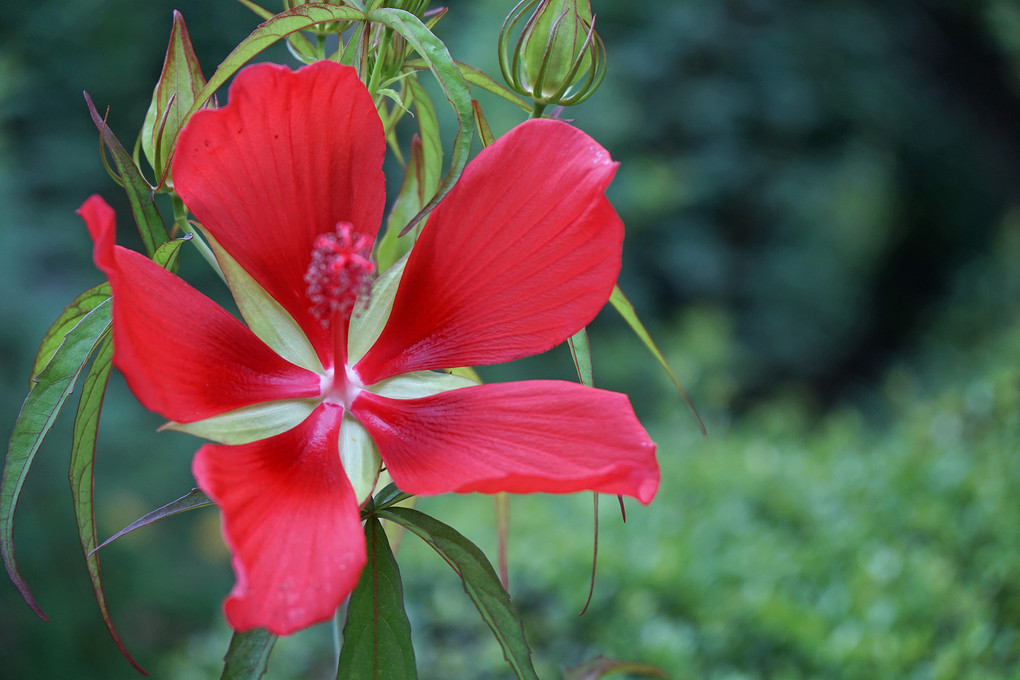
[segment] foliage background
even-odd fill
[[[890,0],[879,4],[834,0],[595,0],[594,7],[610,56],[608,79],[596,97],[569,114],[623,162],[611,195],[629,230],[622,283],[704,414],[711,436],[704,440],[657,368],[612,312],[602,315],[591,331],[598,384],[628,392],[660,447],[664,485],[650,508],[631,506],[624,526],[612,499],[602,501],[598,584],[591,611],[579,618],[590,566],[591,500],[587,495],[514,499],[511,542],[511,585],[544,678],[598,653],[657,663],[677,678],[1002,678],[1020,676],[1020,474],[1017,467],[1020,352],[1016,312],[1020,298],[1020,11],[1011,0]],[[90,192],[101,192],[127,221],[126,205],[98,161],[98,142],[79,92],[88,90],[123,140],[130,140],[144,117],[175,7],[183,12],[207,74],[258,21],[232,1],[39,0],[6,8],[0,22],[0,357],[0,410],[9,429],[24,397],[34,348],[48,325],[75,294],[98,281],[85,231],[73,211]],[[214,677],[229,636],[216,605],[232,583],[214,512],[199,511],[149,528],[104,550],[104,574],[113,612],[129,647],[156,677]],[[53,621],[37,621],[11,586],[0,587],[2,677],[131,677],[99,622],[77,544],[65,480],[69,423],[61,423],[50,436],[26,485],[16,536],[23,571]],[[104,418],[97,464],[97,519],[103,536],[190,489],[191,438],[163,433],[115,377]],[[497,650],[446,566],[409,539],[400,554],[422,677],[505,677]],[[438,30],[455,56],[496,74],[494,41],[510,1],[454,1]],[[270,667],[270,678],[330,677],[330,630],[320,627],[281,642]],[[425,501],[421,505],[495,553],[489,499],[469,496]],[[548,356],[488,372],[490,379],[570,375],[569,357],[559,348]],[[518,113],[482,98],[497,131],[514,125]],[[185,272],[216,288],[192,252]]]

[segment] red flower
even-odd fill
[[[609,297],[620,267],[623,225],[603,193],[617,166],[593,139],[565,123],[545,120],[523,123],[478,155],[430,218],[410,256],[369,284],[373,267],[369,255],[384,209],[383,132],[371,98],[352,68],[322,61],[295,72],[273,65],[250,66],[237,75],[223,109],[198,111],[179,139],[173,166],[174,186],[203,227],[247,326],[171,273],[137,253],[114,245],[114,213],[99,197],[90,197],[80,209],[95,242],[94,258],[112,284],[115,362],[142,403],[173,421],[166,426],[218,441],[199,448],[192,468],[200,486],[219,505],[237,579],[224,611],[237,631],[260,626],[282,635],[329,618],[355,586],[366,559],[358,507],[371,495],[382,464],[402,490],[420,496],[450,492],[573,492],[585,489],[651,500],[659,484],[654,445],[635,417],[626,396],[565,382],[543,381],[480,385],[434,369],[502,362],[549,350],[590,322]]]

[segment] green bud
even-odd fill
[[[183,17],[179,12],[173,11],[173,25],[161,75],[154,89],[152,98],[140,135],[141,149],[155,172],[157,188],[172,187],[170,165],[177,138],[187,111],[191,108],[206,82],[189,36]]]
[[[572,105],[584,101],[598,88],[605,73],[605,47],[595,28],[589,0],[522,0],[511,12],[504,22],[499,38],[500,67],[505,80],[518,93],[531,98],[539,108],[549,105]],[[531,10],[535,10],[525,23],[510,51],[511,39],[523,17]]]

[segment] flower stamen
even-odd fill
[[[333,316],[338,313],[349,319],[359,296],[368,292],[370,288],[370,277],[375,271],[375,266],[370,257],[373,239],[365,234],[355,232],[352,224],[345,221],[337,222],[334,232],[321,234],[314,241],[310,263],[304,278],[307,284],[306,293],[311,303],[311,311],[324,325],[328,325]]]

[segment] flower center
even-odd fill
[[[370,259],[373,240],[369,235],[355,232],[350,222],[342,221],[337,223],[334,232],[321,234],[314,241],[310,263],[303,280],[307,283],[306,293],[311,304],[311,311],[324,325],[328,325],[337,313],[348,319],[359,296],[370,289],[370,277],[375,271],[375,266]]]
[[[323,403],[342,405],[345,411],[349,411],[355,399],[364,389],[364,385],[356,372],[350,366],[341,365],[329,370],[321,379],[321,390]]]

